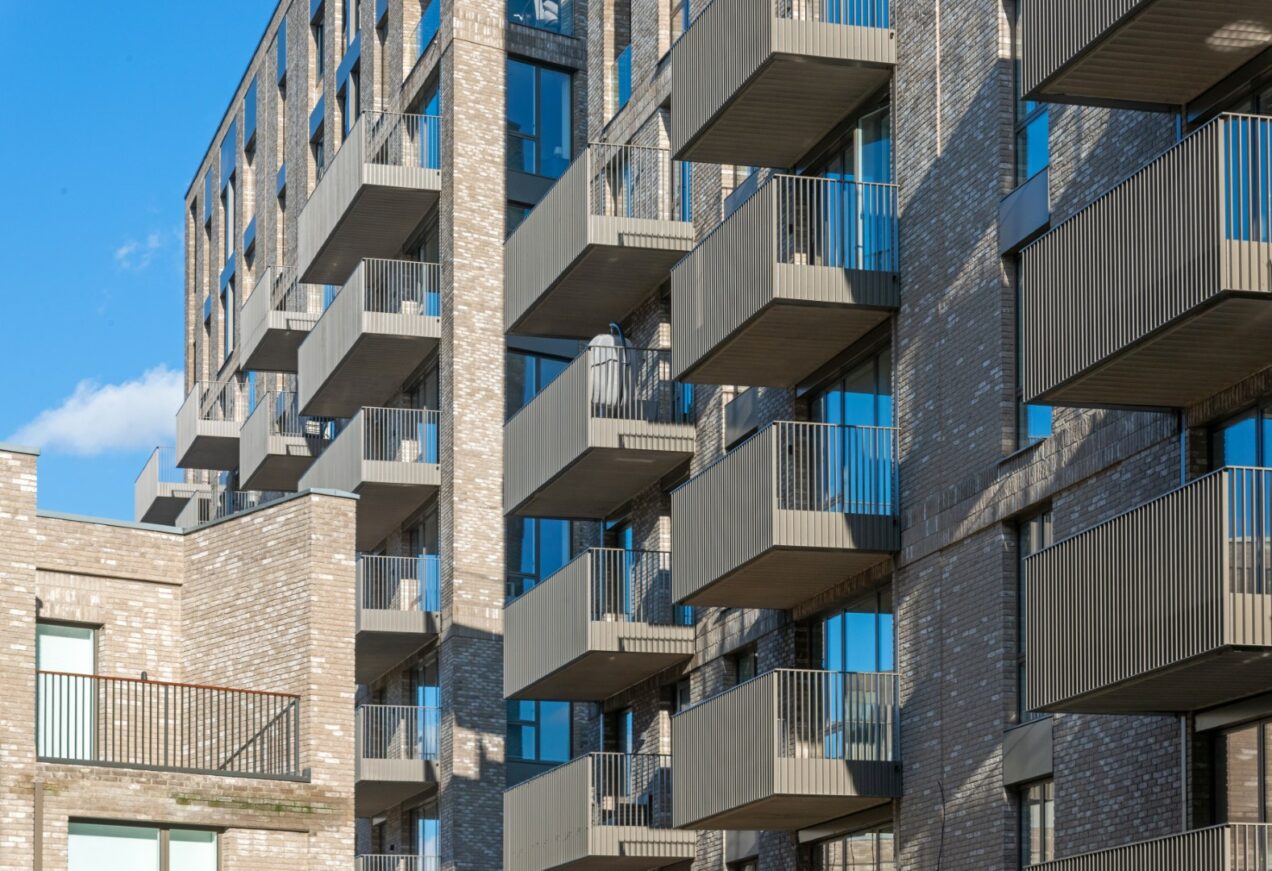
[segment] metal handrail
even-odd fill
[[[692,610],[675,604],[671,595],[670,553],[659,551],[640,551],[617,548],[591,548],[576,558],[589,560],[590,594],[591,604],[590,619],[594,621],[640,623],[650,625],[692,625]]]
[[[363,160],[367,164],[400,167],[412,167],[437,170],[441,169],[441,116],[370,111],[362,114]]]
[[[588,162],[589,215],[649,219],[668,221],[673,220],[673,181],[679,161],[673,161],[669,150],[663,147],[598,142],[589,144],[582,158]]]
[[[357,722],[360,757],[367,759],[406,760],[437,759],[440,725],[440,709],[434,706],[412,705],[360,705],[357,710]]]
[[[672,828],[671,756],[663,754],[635,754],[608,752],[589,753],[592,777],[590,810],[593,826],[630,826],[652,828]]]
[[[358,555],[358,573],[360,594],[359,607],[364,610],[389,610],[398,611],[421,610],[429,612],[440,612],[440,557],[435,554],[423,554],[413,557],[402,557],[375,555]]]
[[[440,414],[438,410],[368,407],[359,412],[363,429],[363,460],[374,461],[438,464]]]
[[[672,352],[661,349],[647,349],[622,346],[595,346],[587,349],[572,365],[587,365],[591,416],[602,419],[635,420],[653,423],[692,423],[694,417],[692,403],[682,402],[685,386],[669,377]]]

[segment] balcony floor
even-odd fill
[[[278,372],[296,372],[299,347],[318,318],[318,314],[270,311],[269,323],[260,340],[250,349],[245,348],[242,368],[253,371]]]
[[[771,302],[680,377],[687,382],[707,384],[735,384],[751,386],[794,387],[890,317],[891,311],[854,305],[819,304],[779,298]]]
[[[241,489],[250,490],[265,490],[292,491],[296,490],[300,479],[321,451],[322,441],[317,439],[308,439],[302,436],[270,436],[269,452],[255,468],[249,469],[239,466],[242,477]]]
[[[578,338],[583,339],[607,333],[610,322],[620,321],[649,296],[651,291],[667,278],[670,270],[692,247],[692,228],[682,239],[657,237],[646,241],[639,238],[624,240],[622,244],[589,244],[574,262],[507,331],[514,334]],[[659,222],[668,226],[679,226],[671,222]],[[591,218],[602,223],[609,219]]]
[[[189,485],[161,482],[156,497],[137,520],[138,522],[165,525],[173,525],[188,502],[197,494],[209,495],[211,491],[210,486]]]
[[[439,344],[440,318],[369,313],[363,315],[364,323],[369,319],[383,321],[386,328],[409,317],[418,332],[426,332],[434,335],[414,335],[404,327],[400,333],[363,331],[346,350],[331,349],[339,358],[328,372],[301,372],[302,413],[309,416],[348,417],[364,406],[384,404],[401,390],[403,385]],[[320,378],[322,382],[310,388],[307,380]]]
[[[191,443],[177,459],[177,466],[185,469],[233,470],[239,466],[239,434],[240,422],[199,421],[198,431]]]
[[[520,503],[507,509],[507,513],[541,517],[591,519],[610,516],[616,509],[687,462],[692,456],[692,429],[687,426],[684,451],[640,447],[644,439],[638,434],[619,436],[620,441],[631,443],[631,447],[589,449]],[[631,422],[633,428],[666,429],[664,425],[653,425]],[[647,441],[666,443],[669,439],[652,436]]]
[[[389,760],[360,758],[358,762],[358,769],[355,786],[355,815],[359,817],[369,817],[377,815],[390,808],[436,790],[436,774],[433,762],[426,760]]]
[[[819,795],[774,795],[693,823],[693,828],[704,829],[782,831],[797,831],[837,818],[889,803],[892,799],[874,796],[854,797]]]
[[[780,167],[793,167],[844,119],[852,114],[872,94],[886,86],[891,77],[892,66],[869,66],[858,62],[774,53],[740,90],[718,110],[713,118],[675,154],[677,159],[695,162]],[[842,25],[820,25],[826,28],[838,28]]]
[[[440,172],[416,169],[419,176],[437,176],[436,188],[422,186],[417,188],[388,185],[362,184],[299,278],[302,283],[324,284],[343,284],[363,258],[394,258],[400,255],[404,246],[438,201],[440,194]],[[367,171],[384,170],[386,175],[395,167],[370,167]]]
[[[1200,710],[1272,691],[1272,649],[1240,649],[1229,647],[1220,651],[1113,685],[1106,689],[1045,707],[1050,712],[1104,714],[1170,714]]]
[[[1055,405],[1086,407],[1140,407],[1155,408],[1190,407],[1268,366],[1268,348],[1272,341],[1272,296],[1228,293],[1152,334],[1138,344],[1106,360],[1065,383],[1042,392],[1036,400]]]
[[[389,476],[367,476],[362,484],[353,490],[358,494],[356,543],[359,550],[370,551],[412,514],[421,508],[440,486],[440,473],[438,466],[430,464],[409,464],[366,461],[363,466],[408,466],[407,473],[418,472],[422,482],[412,483],[383,483]]]
[[[667,669],[689,660],[693,657],[694,631],[692,627],[647,627],[668,638],[664,641],[649,638],[625,640],[620,639],[617,650],[592,650],[509,696],[516,699],[556,699],[566,701],[602,701]]]
[[[1082,55],[1035,90],[1041,100],[1131,106],[1172,107],[1188,103],[1269,47],[1268,35],[1272,30],[1272,6],[1264,0],[1228,0],[1199,3],[1194,0],[1158,0],[1146,3],[1121,26],[1093,44]]]
[[[436,614],[423,611],[362,609],[359,613],[356,639],[355,680],[361,684],[370,683],[425,647],[436,638],[439,629]]]
[[[688,840],[677,850],[664,843],[667,839],[668,832],[661,830],[656,831],[637,826],[608,826],[593,828],[593,836],[599,839],[602,835],[614,845],[613,853],[596,853],[565,864],[553,866],[560,871],[646,871],[693,861],[696,848],[696,833],[684,832],[695,836],[692,840]]]

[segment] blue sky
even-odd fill
[[[273,0],[158,3],[79,3],[63,6],[0,0],[0,42],[15,77],[6,93],[9,106],[0,129],[0,236],[4,241],[6,279],[0,297],[0,440],[41,445],[39,502],[40,508],[132,519],[132,484],[153,445],[172,442],[173,416],[181,400],[183,196],[273,8]]]

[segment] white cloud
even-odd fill
[[[81,381],[60,405],[45,410],[15,432],[7,441],[87,456],[116,451],[133,450],[171,443],[174,433],[174,416],[183,399],[183,379],[181,374],[161,365],[147,371],[139,378],[116,384],[102,384],[89,380]]]
[[[125,271],[139,272],[148,268],[156,255],[164,244],[162,235],[158,232],[150,232],[144,240],[130,239],[114,250],[114,258],[118,267]]]

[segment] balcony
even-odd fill
[[[319,318],[323,304],[322,286],[297,283],[294,268],[271,266],[264,271],[252,293],[243,304],[241,312],[242,332],[241,348],[244,370],[296,373],[299,346]]]
[[[297,393],[292,390],[266,391],[257,402],[255,409],[249,414],[240,431],[239,475],[245,489],[295,491],[301,477],[334,434],[335,422],[328,419],[306,417],[297,412]]]
[[[890,0],[715,0],[704,7],[671,50],[671,145],[676,158],[697,162],[776,167],[792,167],[840,123],[889,82],[896,59],[895,33],[890,29]]]
[[[672,493],[672,599],[691,605],[788,609],[881,562],[900,549],[900,532],[897,514],[897,432],[887,428],[776,421],[762,429]]]
[[[300,696],[287,694],[119,677],[39,671],[37,675],[36,736],[37,759],[43,762],[155,770],[206,775],[301,780],[300,749]]]
[[[134,516],[138,522],[172,525],[188,502],[197,495],[210,493],[210,484],[203,481],[205,474],[180,469],[176,466],[175,449],[171,447],[156,447],[135,481],[134,490],[135,507]]]
[[[440,720],[439,708],[419,705],[359,705],[356,716],[355,816],[371,817],[435,788]]]
[[[174,523],[179,528],[188,529],[231,516],[277,501],[292,494],[288,491],[242,490],[229,489],[214,481],[206,494],[202,492],[186,502]]]
[[[605,333],[610,323],[622,320],[666,278],[671,267],[693,246],[693,224],[673,219],[671,161],[667,150],[626,145],[591,144],[575,161],[505,243],[505,328],[508,333],[583,338]]]
[[[890,317],[899,307],[898,271],[897,190],[895,185],[850,182],[821,178],[777,175],[769,178],[701,242],[672,272],[673,377],[699,383],[793,387]]]
[[[239,462],[239,431],[249,409],[249,392],[245,383],[233,378],[224,382],[196,381],[177,414],[176,427],[176,448],[177,466],[188,469],[219,470],[234,470]]]
[[[670,559],[667,553],[592,548],[505,607],[504,694],[509,698],[601,701],[694,656],[694,631],[688,610],[677,606],[671,600]]]
[[[1261,824],[1236,824],[1217,826],[1029,866],[1032,871],[1137,871],[1141,869],[1172,869],[1176,871],[1256,871],[1267,868],[1272,851],[1272,826]]]
[[[334,489],[358,494],[356,541],[359,550],[371,550],[440,488],[440,468],[438,464],[438,435],[439,413],[434,410],[365,408],[359,410],[300,479],[299,489]]]
[[[352,129],[302,209],[298,221],[297,271],[303,283],[336,284],[344,282],[363,257],[397,257],[439,198],[441,186],[441,123],[439,117],[364,111]]]
[[[441,871],[440,858],[435,856],[425,856],[393,853],[395,854],[363,854],[356,857],[355,871]]]
[[[691,394],[667,377],[669,351],[592,346],[505,424],[504,513],[563,518],[605,518],[626,502],[687,462],[695,451]]]
[[[437,347],[440,339],[440,265],[394,260],[365,260],[361,262],[316,323],[299,349],[300,408],[305,414],[348,418],[361,406],[388,402]]]
[[[1272,577],[1268,569],[1272,546],[1272,470],[1229,468],[1205,476],[1114,519],[1045,549],[1026,560],[1028,609],[1026,624],[1028,705],[1033,710],[1093,713],[1178,713],[1189,712],[1272,690]]]
[[[896,674],[779,670],[757,677],[675,715],[672,720],[673,800],[673,825],[707,829],[792,831],[890,802],[901,794],[898,682]]]
[[[697,832],[672,829],[672,770],[669,756],[591,752],[504,791],[504,871],[544,871],[568,868],[577,871],[645,871],[691,861],[695,855]]]
[[[357,566],[359,593],[356,644],[356,681],[361,684],[370,683],[424,647],[439,631],[440,591],[440,558],[432,554],[409,557],[397,557],[361,554]]]
[[[1203,3],[1181,0],[1027,0],[1023,6],[1022,61],[1022,88],[1037,100],[1147,109],[1174,109],[1186,105],[1272,47],[1272,8],[1263,0],[1211,0]]]
[[[1080,406],[1184,407],[1193,405],[1267,366],[1272,327],[1272,179],[1266,169],[1272,145],[1272,118],[1227,115],[1205,126],[1022,251],[1023,388],[1027,401]]]

